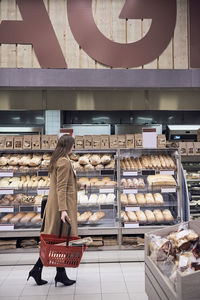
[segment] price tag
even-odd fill
[[[30,206],[26,205],[28,206],[20,206],[20,212],[29,212],[27,211],[31,212],[34,211],[34,206]]]
[[[125,211],[139,211],[140,209],[140,207],[128,206],[126,206],[125,209]]]
[[[106,189],[101,189],[103,188],[99,189],[99,193],[114,193],[114,188]]]
[[[5,213],[10,212],[14,212],[14,207],[10,206],[1,206],[0,209],[0,213],[7,212]]]
[[[137,194],[138,192],[138,190],[136,189],[125,189],[124,188],[123,193],[128,194]]]
[[[100,205],[101,209],[113,209],[113,205],[112,204],[110,205]]]
[[[38,206],[37,209],[37,213],[40,213],[41,211],[41,206]]]
[[[161,193],[176,193],[176,188],[161,188]]]
[[[1,171],[0,173],[0,177],[13,177],[13,172],[3,172]]]
[[[5,189],[7,190],[3,189],[0,189],[0,193],[1,195],[10,194],[14,194],[14,190],[9,190]]]
[[[159,172],[161,173],[159,174],[164,175],[174,175],[174,171],[173,170],[169,171],[171,170],[164,170]]]
[[[40,195],[48,195],[49,193],[49,189],[37,189],[37,194]]]
[[[102,176],[114,175],[114,170],[111,170],[107,169],[109,170],[104,169],[102,170],[100,170],[101,177]]]
[[[142,173],[142,175],[147,175],[145,176],[150,175],[155,175],[156,171],[155,173],[155,170],[143,170]]]
[[[14,224],[0,224],[0,231],[10,231],[14,230]]]
[[[124,170],[123,175],[124,176],[137,176],[138,174],[138,172],[137,171],[133,171],[127,172],[128,171],[125,172]]]
[[[48,171],[46,170],[41,170],[37,171],[37,176],[48,176]]]
[[[124,227],[127,228],[139,228],[139,223],[137,222],[127,222],[129,223],[124,223]]]

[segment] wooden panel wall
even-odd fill
[[[126,43],[130,43],[141,39],[148,31],[151,24],[151,20],[127,20],[119,19],[119,15],[125,3],[125,0],[93,0],[93,13],[94,19],[100,31],[107,37],[115,42]],[[79,46],[75,40],[70,29],[67,16],[67,0],[43,0],[49,15],[60,45],[67,62],[69,68],[84,68],[109,69],[110,67],[105,66],[89,57]],[[188,0],[177,0],[177,24],[174,36],[172,40],[161,56],[152,62],[138,68],[151,69],[189,69],[188,48]],[[40,68],[38,61],[33,48],[31,45],[6,45],[2,44],[0,47],[0,68]],[[21,20],[21,14],[16,4],[16,0],[0,0],[0,20]]]

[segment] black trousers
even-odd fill
[[[43,268],[43,264],[40,258],[40,256],[35,265],[35,267],[42,268]],[[62,267],[58,267],[56,268],[57,272],[61,272],[65,271],[65,270],[64,266],[62,269]]]

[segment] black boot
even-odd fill
[[[47,283],[47,281],[42,279],[41,280],[41,276],[43,265],[41,260],[40,257],[34,266],[29,273],[27,280],[28,281],[30,277],[33,277],[35,280],[37,285],[43,285]]]
[[[67,275],[65,269],[66,268],[57,268],[57,273],[55,277],[55,286],[57,286],[57,282],[63,283],[65,286],[69,286],[74,284],[77,281],[73,280],[70,280]]]

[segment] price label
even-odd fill
[[[125,211],[131,211],[129,212],[134,211],[139,211],[140,209],[140,207],[128,206],[126,206],[125,209]]]
[[[34,211],[34,206],[20,206],[20,212],[29,212],[27,211],[31,212]]]
[[[48,195],[49,193],[49,189],[37,189],[37,194],[40,195]]]
[[[41,206],[38,206],[37,209],[37,213],[41,213]]]
[[[155,175],[156,171],[155,173],[155,170],[143,170],[142,173],[142,175],[147,175],[145,176],[151,175]]]
[[[138,172],[134,171],[126,172],[128,171],[125,172],[124,170],[123,175],[124,176],[137,176],[138,174]]]
[[[139,228],[139,223],[137,222],[127,222],[129,223],[124,223],[124,227],[127,228]]]
[[[0,189],[0,193],[1,195],[10,194],[14,194],[14,190],[9,190],[5,189],[7,190],[3,189]]]
[[[101,188],[100,190],[99,188],[99,193],[114,193],[114,188],[106,189]]]
[[[14,225],[12,224],[0,224],[0,231],[9,231],[14,230]]]
[[[136,189],[125,189],[124,188],[123,193],[128,194],[137,194],[138,192],[138,190]]]
[[[161,193],[176,193],[176,188],[161,188]]]
[[[48,176],[48,171],[46,170],[41,170],[37,171],[37,176]]]
[[[114,175],[114,170],[111,170],[107,169],[109,170],[104,169],[102,170],[100,170],[101,177],[102,176]]]
[[[164,170],[159,172],[161,173],[159,174],[164,175],[174,175],[174,171],[172,170]]]
[[[14,212],[14,207],[10,206],[1,206],[0,209],[0,213],[7,212],[5,213],[10,212]]]
[[[0,173],[0,177],[13,177],[13,172],[3,172],[1,171]]]

